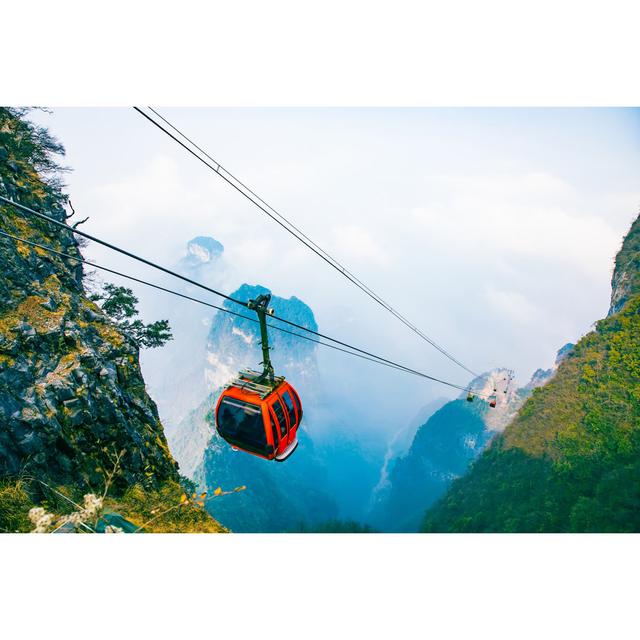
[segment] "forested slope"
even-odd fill
[[[546,385],[535,390],[514,421],[473,466],[425,516],[423,531],[588,531],[593,532],[640,531],[640,217],[633,224],[617,257],[613,278],[610,316],[596,323],[595,330],[583,337],[560,365],[554,378]]]

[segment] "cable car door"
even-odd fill
[[[274,418],[279,432],[280,440],[279,451],[282,452],[289,443],[289,426],[287,420],[286,412],[283,404],[278,395],[276,394],[270,405],[273,414],[272,419]]]
[[[299,422],[298,412],[294,398],[291,389],[285,389],[280,395],[286,411],[289,423],[289,441],[291,442],[294,440]]]

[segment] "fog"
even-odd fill
[[[159,110],[207,151],[444,348],[476,372],[499,366],[514,368],[519,382],[525,382],[537,367],[549,367],[558,348],[588,332],[592,323],[606,314],[613,257],[640,204],[640,110],[623,109],[174,109]],[[262,284],[281,297],[298,296],[312,308],[322,332],[463,386],[471,377],[428,345],[132,109],[61,108],[31,116],[61,140],[67,149],[68,190],[79,217],[91,216],[82,229],[167,266],[176,264],[193,236],[212,236],[224,245],[225,271],[219,282],[230,292],[242,283]],[[405,426],[431,399],[456,393],[433,383],[322,348],[317,352],[325,392],[351,396],[363,412],[354,428],[385,434]],[[153,271],[91,243],[84,254],[99,263],[158,281]],[[171,297],[135,286],[146,321],[162,299],[172,306]],[[159,367],[160,352],[152,360]]]

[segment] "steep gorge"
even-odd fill
[[[559,366],[556,375],[544,386],[535,389],[514,420],[470,469],[426,515],[423,525],[424,531],[512,531],[529,532],[574,531],[605,532],[640,531],[640,351],[640,216],[632,225],[617,256],[612,282],[611,306],[608,317],[596,323],[594,330],[582,338]]]

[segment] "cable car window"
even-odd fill
[[[286,391],[282,396],[287,409],[288,410],[290,425],[294,425],[296,421],[295,411],[294,404],[289,391]]]
[[[279,441],[277,430],[277,428],[272,416],[270,414],[270,423],[272,431],[274,446],[276,450],[278,446],[278,439]]]
[[[272,406],[280,427],[280,433],[282,438],[285,438],[287,434],[287,428],[286,421],[283,408],[280,400],[276,398],[276,399]]]
[[[270,448],[267,442],[262,413],[259,406],[233,398],[222,398],[218,415],[218,429],[221,435],[233,444],[256,453],[268,453]]]
[[[295,389],[291,388],[292,393],[294,401],[295,402],[298,413],[298,425],[302,421],[302,417],[303,413],[301,404],[300,399]]]

